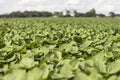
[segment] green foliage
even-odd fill
[[[89,17],[95,17],[96,16],[96,12],[94,8],[92,9],[87,12],[86,11],[86,16]]]
[[[39,18],[41,19],[35,18],[31,19],[33,18],[26,19],[0,19],[0,80],[120,80],[120,23],[120,19],[114,18],[116,19],[106,18],[102,19],[98,18],[97,19],[93,18],[80,18],[82,19],[74,18],[56,18],[58,19],[50,18]]]
[[[117,15],[113,12],[109,12],[109,14],[112,18],[116,16]]]

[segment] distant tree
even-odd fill
[[[85,17],[85,13],[77,13],[77,15],[75,16],[80,17]]]
[[[90,17],[95,17],[96,16],[96,12],[94,8],[92,9],[87,12],[86,12],[85,16]]]
[[[53,16],[60,17],[62,16],[62,13],[60,12],[54,12]]]
[[[40,12],[36,11],[25,11],[22,13],[23,17],[41,17],[41,16]]]
[[[17,17],[22,17],[22,15],[20,11],[17,11],[13,12],[7,15],[10,17],[14,17],[12,18]]]
[[[120,17],[120,14],[116,14],[117,17]]]
[[[105,15],[101,13],[100,14],[96,14],[97,17],[105,17]]]
[[[109,12],[109,16],[113,18],[117,15],[113,12]]]
[[[1,16],[0,14],[0,18],[8,18],[10,17],[6,14],[2,14]]]
[[[54,15],[50,12],[46,11],[42,11],[41,13],[40,11],[41,17],[49,17]]]
[[[42,12],[36,11],[25,11],[23,12],[17,11],[13,12],[10,12],[12,13],[0,15],[1,18],[13,18],[24,17],[22,18],[27,17],[49,17],[53,15],[51,12],[43,11]]]

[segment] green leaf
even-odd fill
[[[47,78],[49,74],[49,70],[47,65],[45,65],[41,67],[39,68],[40,67],[36,67],[29,71],[27,74],[28,78],[27,76],[27,80],[47,80]]]
[[[120,80],[120,76],[116,79],[119,80]]]
[[[72,48],[71,46],[71,51],[69,52],[74,53],[78,53],[79,48],[77,46],[73,46]]]
[[[117,76],[113,75],[114,76],[111,76],[107,79],[110,80],[117,80]]]
[[[88,67],[86,70],[88,70],[90,72],[89,79],[92,80],[100,80],[102,77],[93,66],[92,68]]]
[[[70,63],[72,67],[72,70],[77,70],[79,66],[80,62],[79,60],[75,59],[70,62]]]
[[[94,55],[94,59],[92,60],[94,60],[94,64],[98,71],[102,73],[106,73],[106,67],[105,63],[104,54],[102,53],[97,54],[95,57]]]
[[[74,36],[74,41],[79,42],[77,43],[82,43],[82,38],[78,36]]]
[[[4,80],[4,76],[2,75],[0,75],[0,80]]]
[[[60,70],[60,74],[62,74],[64,78],[69,78],[73,77],[72,71],[72,67],[67,61]]]
[[[105,52],[105,57],[113,57],[113,53],[111,52]]]
[[[71,51],[72,46],[69,42],[69,44],[65,43],[66,44],[62,44],[60,47],[60,50],[65,50],[66,52]]]
[[[6,45],[4,42],[3,38],[0,37],[0,49],[4,48]]]
[[[41,79],[42,71],[40,68],[36,67],[34,68],[27,73],[27,80],[40,80]]]
[[[40,48],[40,52],[44,53],[45,55],[49,53],[49,48],[43,46],[41,47]]]
[[[106,66],[104,62],[105,61],[100,61],[102,60],[95,62],[95,66],[98,70],[98,71],[102,73],[106,73]]]
[[[84,73],[79,71],[79,72],[76,73],[74,77],[74,80],[89,80],[89,77]]]
[[[49,73],[48,65],[45,64],[41,69],[42,69],[42,73],[41,77],[42,79],[46,79],[48,77]]]
[[[117,61],[111,62],[111,63],[107,65],[107,71],[109,74],[113,74],[119,71],[120,71],[120,60],[115,60]]]
[[[93,67],[94,65],[94,61],[92,60],[86,60],[86,64],[89,66]]]
[[[85,41],[80,47],[83,49],[91,45],[92,41]]]
[[[32,58],[24,58],[21,60],[21,64],[23,65],[23,68],[27,68],[27,69],[31,68],[36,64],[38,63],[33,61],[35,60]]]
[[[25,70],[15,69],[14,70],[10,72],[5,75],[4,80],[26,80],[26,71]]]
[[[86,62],[85,61],[81,61],[83,62],[80,62],[80,67],[83,71],[84,70],[86,66]]]
[[[58,58],[60,61],[62,58],[62,52],[58,51],[54,51],[56,52],[54,53],[56,58]]]
[[[56,79],[62,79],[64,75],[63,74],[53,73],[51,76],[51,77],[53,80]]]

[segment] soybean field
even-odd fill
[[[120,80],[120,18],[12,18],[14,19],[6,18],[2,18],[4,19],[0,19],[0,80]]]

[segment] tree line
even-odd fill
[[[55,16],[60,17],[66,17],[62,15],[62,12],[54,12],[54,13],[46,11],[23,11],[25,12],[18,11],[14,11],[16,12],[12,12],[8,14],[2,14],[1,13],[0,18],[20,18],[33,17],[51,17]],[[95,9],[94,8],[90,10],[85,13],[81,13],[76,11],[76,16],[74,17],[104,17],[107,15],[100,13],[101,14],[97,14]],[[109,12],[109,14],[111,17],[120,16],[120,14],[116,14],[113,12]],[[67,17],[69,17],[68,15]]]
[[[23,11],[25,12],[18,11],[14,11],[16,12],[12,12],[8,14],[4,14],[0,15],[0,18],[20,18],[33,17],[48,17],[53,16],[53,13],[52,12],[44,11],[41,12],[37,11]]]

